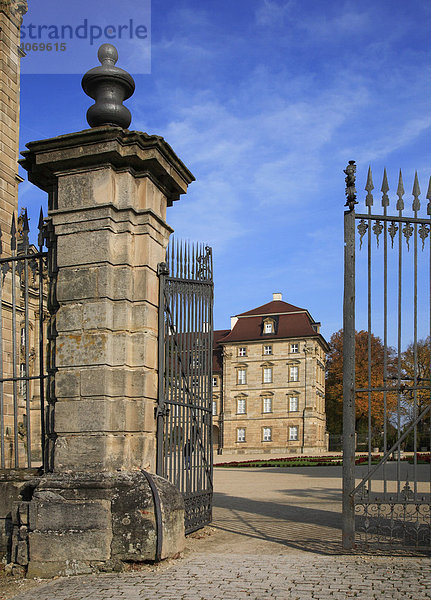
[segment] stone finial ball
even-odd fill
[[[90,107],[87,112],[87,120],[90,127],[94,127],[110,125],[128,128],[131,122],[131,112],[123,105],[123,101],[129,98],[135,90],[135,83],[131,75],[126,71],[116,66],[118,55],[117,49],[111,44],[106,43],[101,45],[98,51],[98,57],[101,65],[90,70],[82,77],[82,86],[85,93],[95,100],[95,104]]]
[[[115,65],[118,60],[118,52],[116,48],[112,44],[106,43],[101,45],[98,51],[98,58],[101,64],[110,63]]]

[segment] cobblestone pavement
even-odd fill
[[[431,598],[431,560],[427,558],[360,557],[346,556],[342,557],[326,556],[320,557],[299,555],[279,556],[231,555],[225,557],[207,554],[199,558],[195,556],[178,561],[156,571],[111,575],[76,577],[56,581],[16,596],[14,600],[80,600],[90,598],[98,600],[235,600],[250,599],[323,600],[358,598],[363,600],[398,599],[426,600]]]
[[[138,572],[81,576],[40,583],[31,589],[13,596],[14,600],[81,600],[89,598],[96,600],[231,600],[253,599],[304,600],[313,599],[324,600],[356,598],[363,600],[418,600],[431,599],[431,557],[391,556],[355,554],[341,554],[341,469],[337,467],[324,468],[247,470],[241,469],[215,470],[214,520],[211,526],[188,537],[184,558],[144,567]]]

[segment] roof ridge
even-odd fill
[[[250,310],[234,315],[238,317],[250,315],[268,314],[269,312],[272,314],[285,314],[295,312],[308,312],[307,309],[301,308],[286,302],[282,300],[273,300],[269,302]],[[286,307],[288,307],[286,311]]]
[[[255,313],[251,314],[243,313],[235,316],[239,317],[237,318],[244,317],[269,316],[276,315],[290,315],[295,314],[308,313],[308,309],[298,309],[297,311],[279,312],[272,312],[274,313],[269,312]],[[253,309],[256,310],[258,309]]]

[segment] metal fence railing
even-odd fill
[[[47,252],[44,248],[43,217],[41,213],[37,246],[29,244],[29,229],[27,213],[25,210],[16,222],[13,215],[9,241],[0,244],[0,461],[2,469],[11,469],[37,467],[43,467],[44,461],[45,426],[45,392],[46,372],[45,367],[47,314],[46,310],[47,290]]]

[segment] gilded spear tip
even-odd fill
[[[23,214],[23,223],[22,230],[24,234],[28,234],[30,229],[29,226],[29,222],[28,217],[27,208],[25,208]]]
[[[11,239],[11,244],[10,242],[11,249],[12,251],[16,250],[16,229],[15,218],[15,214],[13,214],[12,217],[12,221],[10,233]]]
[[[415,173],[414,183],[413,187],[412,194],[414,198],[413,205],[412,207],[414,212],[418,212],[420,209],[420,205],[419,196],[421,192],[418,179],[417,170]]]
[[[403,182],[402,172],[400,168],[398,184],[397,193],[398,196],[401,197],[403,196],[405,192]]]
[[[403,179],[401,170],[400,168],[399,177],[397,191],[398,192],[396,192],[399,198],[397,202],[396,209],[400,211],[404,210],[404,205],[403,196],[405,192],[403,183]]]
[[[382,195],[382,206],[385,207],[389,206],[389,198],[387,194],[390,188],[389,188],[386,168],[384,168],[384,172],[383,177],[381,189]]]
[[[38,244],[41,248],[42,247],[44,242],[44,230],[43,232],[44,226],[44,217],[42,208],[41,206],[40,211],[38,225],[38,232],[39,230],[38,237]]]
[[[367,194],[365,202],[366,206],[369,207],[373,206],[373,197],[372,193],[371,193],[374,188],[372,177],[371,167],[369,166],[368,170],[366,186],[365,187],[366,192],[367,190]]]
[[[429,182],[429,183],[426,197],[429,202],[428,201],[427,210],[427,214],[430,215],[431,215],[431,177],[430,175]]]

